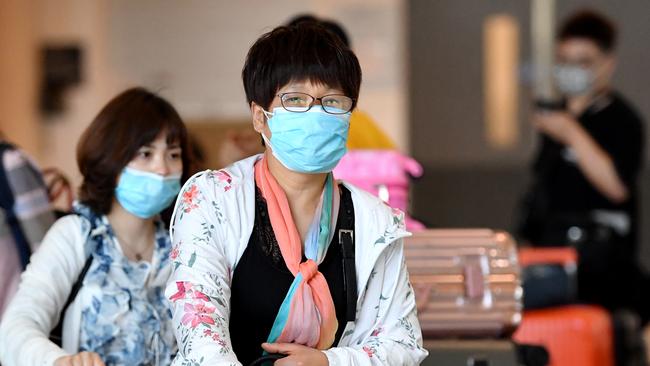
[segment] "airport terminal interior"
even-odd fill
[[[417,365],[434,366],[650,366],[650,173],[647,122],[650,115],[650,3],[646,0],[62,0],[0,0],[0,365],[7,366]]]

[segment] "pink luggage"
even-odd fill
[[[418,315],[424,336],[430,338],[469,337],[498,337],[507,336],[515,330],[521,320],[522,302],[522,293],[516,245],[508,233],[485,229],[439,229],[421,231],[406,239],[404,245],[405,255],[411,282],[414,288],[418,310]]]
[[[422,167],[417,161],[394,150],[350,150],[342,159],[334,170],[335,177],[349,182],[377,196],[392,207],[397,208],[407,213],[409,206],[409,184],[410,177],[418,177],[422,175]],[[423,225],[407,215],[406,223],[407,229],[413,231],[425,229]]]

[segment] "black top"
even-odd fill
[[[269,219],[266,202],[256,187],[256,214],[254,226],[248,245],[234,270],[231,288],[231,311],[229,324],[232,347],[240,362],[245,365],[262,356],[261,344],[266,341],[281,305],[294,278],[284,262]],[[319,266],[319,270],[327,281],[336,310],[336,316],[339,324],[334,343],[338,343],[346,323],[346,294],[344,287],[342,256],[337,234],[335,235],[323,261]],[[336,232],[340,229],[342,222],[348,222],[354,215],[353,204],[349,190],[341,185],[341,203],[337,221]],[[303,261],[307,260],[303,255]]]
[[[630,218],[633,229],[629,236],[634,236],[634,228],[636,227],[637,181],[643,159],[644,127],[641,118],[619,94],[613,93],[599,99],[576,119],[596,142],[612,159],[618,174],[628,189],[629,197],[624,203],[613,203],[594,188],[579,168],[572,150],[544,135],[533,168],[536,180],[532,194],[538,198],[529,208],[533,213],[546,219],[555,215],[587,213],[595,209],[615,210],[627,213]]]

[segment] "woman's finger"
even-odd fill
[[[70,357],[66,356],[64,356],[59,358],[55,361],[54,366],[74,366],[74,365]]]
[[[73,366],[86,366],[84,363],[83,355],[79,354],[75,354],[77,355],[72,356],[71,360]]]
[[[94,366],[93,363],[93,359],[92,355],[88,352],[82,352],[77,356],[80,358],[82,366]]]
[[[273,353],[290,354],[301,346],[295,344],[289,343],[263,343],[262,348],[269,353]]]
[[[272,354],[273,353],[280,353],[279,348],[276,343],[262,343],[262,348],[267,352]]]
[[[297,363],[293,358],[292,356],[288,356],[286,357],[275,361],[273,365],[276,366],[293,366],[297,365]]]
[[[79,354],[72,356],[70,359],[72,365],[75,366],[84,366],[83,363],[83,361]]]
[[[92,357],[93,361],[92,366],[105,366],[104,362],[101,359],[98,353],[92,353]]]

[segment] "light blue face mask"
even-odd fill
[[[274,108],[273,113],[264,112],[268,119],[268,124],[272,135],[270,140],[262,133],[263,139],[272,150],[273,155],[289,170],[302,173],[326,173],[332,171],[347,151],[346,145],[349,128],[350,113],[340,114],[333,114],[327,113],[318,105],[314,105],[309,111],[300,113],[288,111],[281,107]]]
[[[163,176],[126,167],[120,176],[118,184],[115,190],[116,197],[121,206],[129,212],[138,217],[146,219],[154,216],[170,205],[180,191],[180,174]]]

